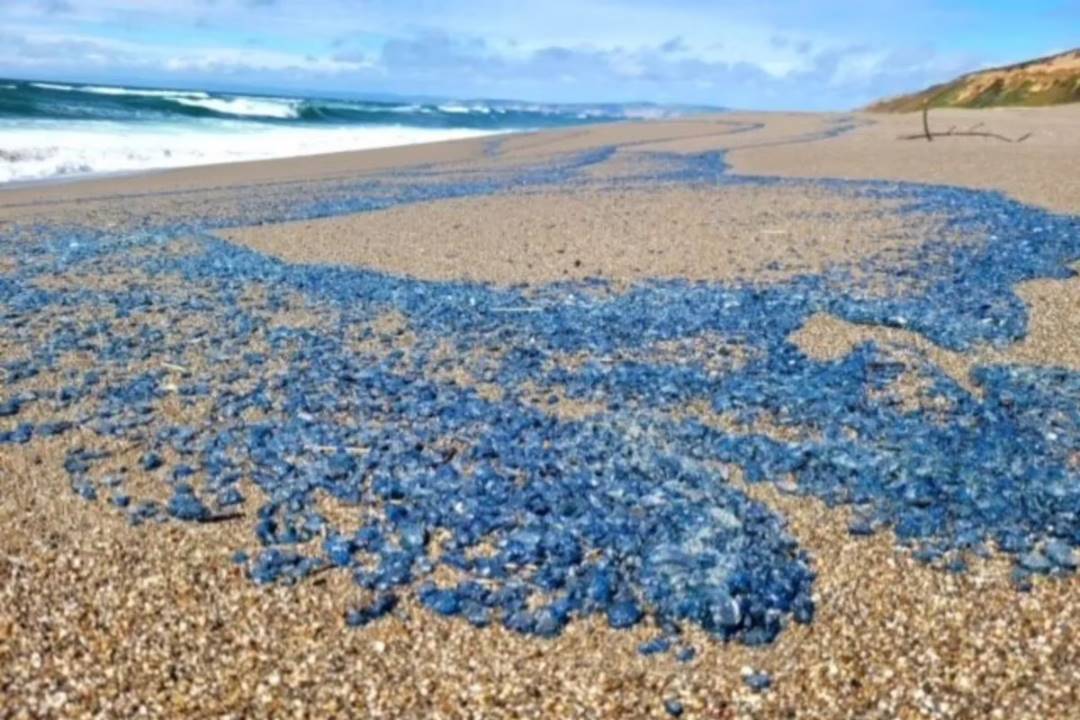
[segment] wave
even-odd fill
[[[132,88],[98,85],[70,85],[55,83],[32,82],[29,86],[38,90],[105,97],[115,103],[129,102],[128,107],[136,117],[139,112],[156,111],[156,115],[185,114],[185,108],[196,109],[196,114],[277,119],[294,119],[298,117],[301,100],[295,99],[233,95],[212,95],[206,91]],[[96,115],[108,115],[112,117],[124,105],[95,105],[93,99],[87,99],[82,106],[72,108],[70,99],[64,99],[68,117],[74,109],[88,119],[94,119]]]
[[[439,110],[446,113],[455,114],[467,114],[473,111],[471,108],[457,104],[445,104],[437,106]]]
[[[248,97],[220,98],[212,98],[208,97],[202,98],[174,97],[168,98],[184,106],[203,108],[219,114],[246,117],[290,119],[299,117],[300,101],[280,99],[259,99]]]
[[[422,105],[410,103],[383,103],[356,101],[317,100],[304,102],[308,107],[351,112],[386,112],[409,113],[420,112],[426,110],[430,112],[430,108]]]
[[[255,94],[220,93],[198,90],[137,88],[103,85],[83,85],[46,82],[32,82],[10,87],[16,92],[0,96],[0,118],[18,117],[129,121],[163,121],[180,118],[225,118],[275,123],[294,122],[340,124],[406,124],[427,127],[470,127],[478,129],[535,129],[557,125],[628,118],[620,105],[596,105],[592,106],[525,103],[509,101],[449,100],[436,103],[287,97]]]
[[[209,94],[203,91],[155,90],[134,89],[108,86],[80,86],[77,90],[81,92],[104,95],[115,96],[147,97],[176,98],[189,98],[193,99],[210,98]]]
[[[70,85],[54,83],[32,82],[28,85],[41,90],[55,91],[71,93],[86,93],[99,95],[114,96],[176,98],[210,98],[209,94],[204,91],[172,90],[164,89],[147,89],[129,88],[117,86],[87,85]]]
[[[405,145],[482,136],[490,133],[468,129],[432,129],[382,126],[372,127],[255,126],[213,120],[196,123],[151,125],[133,128],[105,122],[75,124],[55,121],[20,122],[0,121],[0,183],[104,173],[111,173],[307,155]]]
[[[80,89],[74,86],[50,83],[32,82],[34,83],[29,83],[30,86],[45,90],[52,90],[66,92],[74,92]]]
[[[174,89],[0,79],[0,182],[92,173],[126,171],[362,149],[500,133],[639,118],[670,117],[684,112],[650,105],[589,104],[567,105],[499,100],[388,100],[300,97]]]

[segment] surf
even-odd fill
[[[219,121],[179,124],[147,124],[133,128],[106,122],[83,123],[76,128],[64,123],[39,121],[15,125],[0,119],[0,183],[74,177],[82,175],[112,173],[289,157],[425,143],[481,136],[491,133],[467,129],[435,129],[383,126],[351,127],[248,127],[243,124]]]
[[[494,100],[373,100],[223,92],[194,88],[157,88],[0,78],[0,183],[317,154],[447,140],[599,122],[669,116],[682,111],[655,106],[607,104],[571,105]]]

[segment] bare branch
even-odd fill
[[[982,137],[995,139],[1009,143],[1019,143],[1024,141],[1031,137],[1033,133],[1029,133],[1017,138],[1011,138],[997,133],[987,132],[976,132],[963,131],[959,132],[939,133],[933,133],[928,137],[922,133],[910,135],[897,136],[901,140],[919,140],[923,139],[932,140],[932,138],[947,137]]]
[[[922,114],[923,132],[918,134],[904,135],[897,137],[901,140],[915,140],[924,139],[931,143],[935,137],[981,137],[994,139],[1009,143],[1022,143],[1032,136],[1031,132],[1016,138],[1012,138],[996,133],[977,130],[985,124],[981,122],[964,131],[957,131],[955,125],[950,127],[947,132],[932,132],[929,125],[928,115],[929,109],[929,100],[923,106]]]

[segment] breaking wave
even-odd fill
[[[686,108],[611,104],[569,105],[490,100],[402,101],[282,96],[217,92],[203,89],[148,88],[0,79],[0,182],[246,160],[372,148],[598,122],[684,115]]]
[[[70,123],[39,121],[16,126],[0,119],[0,183],[104,173],[130,172],[154,168],[167,168],[317,154],[414,144],[472,137],[489,133],[467,129],[436,129],[397,127],[304,127],[246,126],[241,123],[206,121],[180,126],[173,124],[155,124],[126,129],[116,123],[96,122],[73,128]]]

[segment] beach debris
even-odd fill
[[[168,503],[166,508],[168,513],[179,520],[204,521],[211,516],[211,512],[195,495],[192,486],[182,483],[175,486],[174,494]]]
[[[931,132],[928,115],[930,106],[928,102],[923,105],[921,116],[923,128],[922,132],[917,134],[902,135],[897,139],[908,140],[915,140],[924,139],[931,143],[935,138],[958,137],[980,137],[994,139],[1009,143],[1022,143],[1031,137],[1033,133],[1029,132],[1016,137],[1010,137],[997,133],[980,130],[984,123],[978,123],[965,130],[958,130],[954,125],[944,132]]]
[[[345,619],[346,624],[352,627],[362,627],[388,614],[397,606],[398,598],[392,593],[384,593],[378,595],[369,605],[349,611]]]
[[[752,691],[760,693],[769,689],[772,684],[772,679],[770,675],[764,672],[752,671],[743,673],[743,681]]]
[[[828,186],[946,216],[978,241],[928,244],[905,269],[915,287],[869,295],[831,275],[807,275],[762,285],[654,281],[615,292],[589,281],[525,290],[468,283],[436,283],[341,267],[288,265],[209,235],[214,226],[319,216],[564,180],[613,152],[607,148],[501,178],[394,186],[361,185],[272,205],[239,206],[234,218],[191,218],[125,229],[37,227],[31,244],[15,228],[0,233],[0,249],[20,261],[0,277],[0,340],[35,350],[30,358],[4,362],[0,444],[67,435],[85,444],[64,456],[74,493],[128,498],[97,505],[141,523],[204,522],[250,516],[256,551],[242,563],[253,582],[291,584],[321,573],[342,572],[374,601],[345,615],[348,625],[362,626],[390,612],[399,597],[413,598],[430,612],[480,627],[496,623],[516,632],[547,638],[591,614],[618,630],[653,623],[664,635],[640,646],[647,654],[668,652],[680,626],[694,625],[721,639],[756,645],[770,642],[790,624],[813,621],[814,559],[800,549],[779,512],[751,498],[738,481],[781,484],[786,491],[856,508],[850,529],[857,536],[889,531],[919,559],[963,571],[958,555],[991,545],[1015,560],[1019,589],[1036,573],[1053,578],[1073,571],[1080,538],[1080,487],[1075,460],[1080,449],[1080,374],[1066,369],[1016,365],[978,365],[964,386],[934,366],[921,367],[934,407],[904,408],[885,397],[908,367],[871,342],[829,361],[810,358],[789,339],[813,314],[827,312],[853,323],[904,328],[950,350],[1017,342],[1027,333],[1027,312],[1012,288],[1024,279],[1069,277],[1068,263],[1080,255],[1080,220],[1020,205],[995,193],[893,183],[827,181]],[[775,182],[724,175],[723,155],[655,156],[650,182]],[[153,287],[39,286],[36,279],[86,271],[121,276],[135,270],[155,277]],[[57,393],[12,402],[28,379],[56,378]],[[711,369],[717,337],[745,352],[746,360]],[[373,320],[389,313],[402,317],[411,339],[379,330]],[[68,370],[57,360],[77,351],[92,360],[92,370]],[[692,405],[745,429],[718,426],[682,412]],[[677,359],[651,350],[671,342],[686,342]],[[22,405],[32,402],[36,424],[19,423]],[[288,318],[299,308],[315,317],[304,324]],[[756,430],[768,418],[785,433]],[[569,417],[560,413],[579,404],[590,411]],[[562,398],[553,407],[528,398]]]
[[[678,661],[682,663],[690,663],[696,656],[697,652],[695,648],[691,646],[686,646],[681,648],[677,651],[675,656]]]
[[[683,704],[677,699],[671,698],[664,701],[664,708],[667,714],[672,717],[677,718],[682,717],[684,710]]]
[[[671,646],[671,640],[666,637],[659,637],[652,640],[640,644],[637,651],[642,655],[647,656],[667,652]]]

